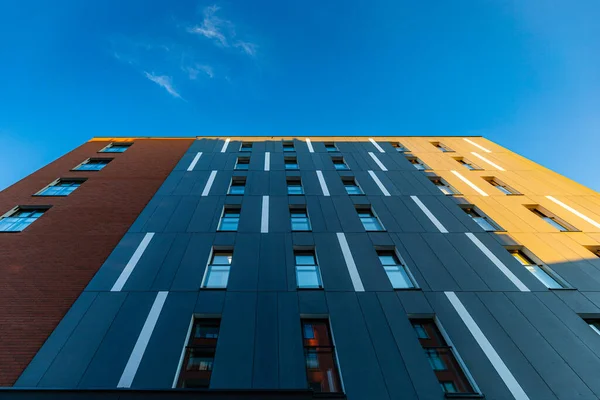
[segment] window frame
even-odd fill
[[[352,196],[358,196],[365,195],[364,191],[357,181],[355,176],[341,176],[342,183],[346,192],[347,195]],[[357,187],[360,193],[349,193],[347,187],[347,181],[352,181],[354,185],[348,185]]]
[[[283,140],[282,143],[282,151],[285,153],[292,153],[296,151],[295,146],[295,144],[293,140]]]
[[[296,171],[300,170],[298,161],[297,156],[285,156],[284,159],[284,170],[287,171]],[[290,166],[295,165],[295,167],[289,168],[288,169],[289,164]],[[290,162],[292,163],[287,163]]]
[[[250,156],[237,156],[236,161],[234,168],[234,170],[247,171],[249,170],[250,162]],[[247,166],[243,168],[239,168],[239,165],[245,165]]]
[[[210,371],[210,375],[206,386],[192,386],[196,389],[201,388],[209,388],[214,366],[214,361],[219,337],[221,334],[220,330],[221,326],[221,316],[203,315],[198,315],[194,314],[191,319],[186,338],[181,354],[180,359],[173,384],[173,388],[191,388],[193,387],[183,385],[182,378],[182,372],[184,372],[184,366],[189,358],[188,352],[193,349],[205,349],[210,351],[212,350],[213,355],[212,359],[213,366]],[[196,323],[199,319],[209,323],[214,323],[218,321],[218,326],[219,332],[217,337],[214,341],[214,344],[195,344],[193,343],[195,331]],[[211,338],[207,338],[203,340],[211,340]]]
[[[111,142],[106,146],[98,151],[97,153],[105,153],[118,154],[126,152],[133,144],[133,142]],[[126,148],[122,151],[110,151],[107,149],[114,148],[120,148]]]
[[[505,246],[505,248],[514,259],[524,268],[528,270],[536,279],[550,290],[558,290],[573,289],[573,287],[563,278],[553,270],[531,251],[524,246],[520,245],[515,245],[511,246]],[[546,274],[560,286],[558,287],[548,287],[537,275],[527,268],[528,266],[537,267]],[[522,258],[526,261],[532,264],[523,264],[514,254],[520,254],[520,258]]]
[[[53,181],[37,192],[31,195],[37,197],[67,197],[80,187],[83,183],[87,181],[88,178],[68,177],[66,178],[58,178]],[[60,194],[56,195],[50,194],[44,194],[44,192],[52,187],[56,187],[60,182],[65,182],[80,183],[77,187],[67,194]]]
[[[410,152],[410,150],[400,142],[389,142],[392,147],[399,153],[405,153]]]
[[[212,246],[206,265],[200,287],[200,290],[226,290],[228,286],[228,282],[230,278],[231,272],[231,268],[233,264],[233,259],[234,251],[233,247],[228,246],[226,247]],[[228,265],[227,275],[227,279],[224,286],[207,286],[209,280],[211,275],[213,266],[225,266]],[[214,256],[221,253],[231,255],[231,262],[228,264],[214,264]]]
[[[384,270],[393,289],[398,291],[415,290],[420,290],[420,287],[417,282],[412,272],[398,250],[395,246],[375,246],[376,255],[380,264]],[[409,282],[413,285],[410,287],[395,287],[385,269],[386,264],[385,266],[382,262],[381,264],[380,253],[391,253],[399,263],[395,265],[403,269],[408,278]]]
[[[78,171],[76,172],[85,171],[98,172],[104,169],[114,158],[102,157],[90,157],[85,160],[70,170],[71,171]],[[100,169],[80,169],[83,165],[90,164],[90,161],[106,161]]]
[[[439,176],[428,176],[428,178],[444,195],[448,196],[452,196],[461,195],[461,194],[456,188],[451,185],[443,178]],[[448,193],[444,192],[441,188],[442,187],[447,188],[450,193]],[[437,181],[441,183],[441,185],[436,184],[436,180]]]
[[[237,196],[241,196],[245,195],[246,188],[247,178],[246,176],[232,176],[227,192],[227,195]],[[243,189],[242,193],[232,193],[231,190],[234,187],[242,187]],[[243,185],[234,185],[234,182],[243,182]]]
[[[468,217],[482,229],[487,232],[505,232],[507,231],[494,220],[485,213],[483,211],[473,204],[459,204],[459,206]],[[478,217],[487,222],[491,226],[496,229],[492,230],[486,229],[473,218],[466,210],[471,210],[478,215]]]
[[[541,219],[549,225],[561,232],[582,232],[574,226],[550,211],[538,204],[533,205],[529,205],[525,204],[524,206],[536,216]],[[554,224],[548,221],[549,220],[553,221],[556,224],[563,227],[564,229],[557,228]]]
[[[345,388],[342,376],[337,352],[335,339],[331,325],[331,320],[327,317],[311,315],[301,315],[300,322],[300,329],[302,333],[302,349],[303,347],[305,369],[307,373],[307,383],[311,388],[308,374],[307,355],[307,349],[313,349],[326,348],[330,350],[331,352],[333,364],[336,370],[336,377],[339,384],[339,390],[337,391],[324,392],[320,391],[314,391],[317,397],[322,393],[345,394]],[[317,343],[314,345],[306,345],[307,340],[315,341],[314,328],[312,338],[305,338],[305,325],[308,324],[314,325],[316,323],[324,323],[327,329],[329,345]]]
[[[371,204],[368,205],[358,204],[355,207],[357,214],[362,225],[366,232],[384,232],[387,230],[386,229],[380,218],[379,218]],[[362,212],[370,212],[373,217],[378,223],[381,229],[375,230],[368,230],[364,225],[363,221],[360,216],[361,211]]]
[[[324,290],[324,285],[322,277],[320,270],[320,265],[315,246],[295,246],[293,249],[294,269],[296,282],[296,290]],[[299,286],[298,273],[298,266],[309,266],[308,264],[298,264],[296,259],[297,255],[303,253],[312,254],[315,264],[310,265],[315,267],[316,275],[319,286],[317,287],[304,287]]]
[[[432,145],[441,151],[445,153],[448,153],[455,152],[455,151],[443,143],[438,141],[433,141],[435,142],[430,142]]]
[[[286,192],[288,196],[301,196],[305,194],[304,189],[302,182],[302,180],[300,176],[286,176]],[[293,182],[298,182],[298,185],[292,185],[295,186],[299,186],[300,188],[301,193],[289,193],[290,183],[292,183]]]
[[[241,205],[229,205],[227,204],[223,206],[223,207],[217,228],[217,232],[237,232],[239,228],[239,225],[241,217]],[[238,216],[237,218],[237,222],[236,229],[232,230],[233,229],[222,229],[223,219],[225,218],[229,218],[233,219],[235,217],[225,217],[226,213],[235,211],[236,209],[237,211]]]
[[[239,152],[242,153],[252,152],[253,150],[253,142],[246,141],[242,141],[240,144]],[[249,144],[249,148],[248,146]]]
[[[488,183],[499,191],[508,196],[522,195],[524,195],[512,187],[506,184],[502,181],[495,177],[491,176],[487,177],[481,177]]]
[[[470,171],[484,170],[483,168],[478,165],[473,163],[469,160],[464,158],[465,157],[453,157],[455,160],[465,168]],[[470,166],[471,168],[468,167]]]
[[[37,217],[31,222],[26,225],[23,229],[19,230],[0,230],[0,234],[3,233],[19,233],[25,230],[35,222],[41,218],[52,206],[50,205],[17,205],[2,215],[0,217],[0,222],[7,218],[20,218],[27,219],[32,217],[11,217],[21,211],[28,212],[26,211],[35,212],[41,212],[41,215]]]
[[[335,143],[336,142],[324,142],[324,146],[326,150],[327,153],[335,153],[340,151]],[[333,150],[331,149],[332,147],[333,149]]]
[[[349,171],[350,169],[343,156],[331,156],[331,160],[335,170],[338,171]],[[336,166],[340,165],[344,167],[339,168]]]
[[[413,167],[419,171],[431,171],[432,169],[418,157],[414,155],[410,154],[406,154],[405,157],[410,164],[414,166]],[[416,165],[420,165],[424,168],[422,169],[417,167]]]
[[[289,207],[291,232],[311,232],[312,230],[312,225],[310,219],[310,218],[306,205],[290,205]],[[294,229],[294,219],[293,214],[296,210],[296,212],[301,211],[303,211],[306,216],[306,220],[308,227],[308,229]]]

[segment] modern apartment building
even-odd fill
[[[33,399],[276,399],[502,399],[560,400],[600,399],[600,194],[578,184],[481,137],[202,137],[194,138],[95,138],[0,193],[0,392],[0,398]]]

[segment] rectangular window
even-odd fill
[[[132,144],[132,143],[115,142],[110,144],[99,151],[99,152],[106,153],[122,153],[126,151]]]
[[[296,157],[285,157],[284,159],[285,169],[288,170],[298,170],[299,168],[298,162]]]
[[[336,170],[349,170],[349,168],[342,157],[331,157],[332,161]]]
[[[235,169],[238,170],[247,170],[249,169],[249,165],[250,159],[249,157],[238,157],[236,162]]]
[[[396,151],[402,153],[410,151],[403,145],[399,142],[391,142],[392,147],[394,147]]]
[[[543,283],[547,288],[556,289],[564,288],[564,285],[562,284],[553,276],[555,274],[549,272],[547,267],[541,263],[537,263],[532,260],[532,257],[530,257],[526,254],[524,249],[513,249],[509,250],[510,254],[523,266],[536,277],[539,281]]]
[[[429,363],[437,378],[443,391],[447,393],[475,394],[473,387],[459,363],[452,347],[448,345],[434,321],[430,319],[411,319],[411,322]]]
[[[482,168],[465,159],[461,157],[455,158],[455,160],[463,166],[469,170],[481,170]]]
[[[81,164],[74,168],[74,170],[93,171],[98,171],[104,168],[112,159],[106,158],[90,158],[85,161]]]
[[[242,176],[234,176],[232,178],[228,192],[228,194],[233,195],[242,195],[245,193],[246,177]]]
[[[342,181],[346,190],[347,194],[352,195],[360,195],[364,194],[364,193],[356,181],[354,177],[342,177]]]
[[[39,192],[34,195],[39,196],[67,196],[77,189],[86,179],[82,178],[60,178]]]
[[[309,388],[318,393],[342,392],[342,389],[339,376],[335,351],[329,327],[328,321],[320,319],[303,319],[302,322],[303,341],[306,365],[306,369]]]
[[[440,177],[429,177],[429,180],[436,185],[441,192],[446,195],[452,195],[461,194],[456,189],[443,179]]]
[[[368,231],[383,231],[384,229],[381,223],[378,218],[370,207],[360,206],[356,208],[359,217],[362,223],[365,230]]]
[[[0,232],[18,232],[22,231],[34,222],[46,212],[49,207],[20,206],[6,214],[0,218]]]
[[[185,350],[183,362],[178,380],[177,387],[182,388],[208,388],[210,383],[216,349],[220,327],[220,319],[206,319],[198,318],[194,320],[190,336]]]
[[[214,248],[202,284],[202,288],[214,288],[219,289],[226,288],[227,286],[232,260],[232,250],[214,250]]]
[[[253,143],[251,142],[242,142],[240,146],[240,152],[250,152],[252,151]]]
[[[550,225],[560,231],[564,232],[573,231],[577,231],[577,229],[563,220],[559,218],[545,209],[539,206],[526,206],[529,210],[542,219]]]
[[[322,288],[322,282],[314,250],[298,250],[294,252],[297,283],[297,287],[303,289],[317,289]]]
[[[339,151],[336,146],[335,143],[331,142],[325,142],[324,144],[327,151],[328,152],[337,152]]]
[[[596,333],[600,335],[600,319],[585,319],[585,321]]]
[[[460,206],[466,214],[470,217],[482,228],[486,231],[491,231],[489,232],[498,231],[504,230],[496,223],[490,218],[481,211],[472,205],[462,205]]]
[[[452,149],[440,142],[431,142],[432,145],[440,150],[440,151],[445,152],[455,152]]]
[[[595,256],[600,258],[600,246],[586,246],[587,249],[592,252]]]
[[[290,206],[290,210],[291,226],[292,231],[311,231],[311,227],[310,222],[306,208],[307,207],[301,206]]]
[[[286,179],[287,187],[287,191],[288,195],[303,195],[304,193],[302,184],[301,179],[300,177],[287,177]]]
[[[421,161],[421,160],[414,156],[406,156],[407,159],[416,169],[422,171],[429,170],[432,169]]]
[[[240,212],[241,210],[239,206],[225,206],[223,213],[221,217],[218,229],[220,231],[237,231],[240,217]]]
[[[406,267],[399,259],[394,250],[378,250],[377,253],[379,259],[394,289],[401,289],[414,288],[415,286],[407,271]]]
[[[501,192],[506,195],[517,195],[521,194],[521,193],[494,177],[484,177],[483,179],[485,180]]]
[[[283,145],[283,151],[286,152],[293,152],[295,151],[294,142],[292,141],[284,141],[282,145]]]

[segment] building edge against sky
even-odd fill
[[[313,398],[313,390],[323,397],[358,399],[434,398],[598,399],[600,356],[600,194],[574,182],[481,137],[398,137],[298,137],[95,138],[0,193],[0,269],[2,281],[0,318],[0,384],[6,387],[0,394],[36,398],[89,389],[117,399],[124,389],[134,397],[157,389],[161,396],[188,396],[169,388],[186,387],[220,389],[203,394],[208,398]]]

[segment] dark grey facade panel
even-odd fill
[[[308,290],[300,290],[297,292],[298,302],[298,306],[300,314],[306,316],[326,316],[330,313],[328,308],[324,290],[314,290],[310,289]]]
[[[414,232],[414,233],[427,231],[434,232],[439,232],[416,205],[410,197],[404,196],[391,196],[385,198],[383,200],[387,205],[393,216],[400,227],[401,232]]]
[[[154,236],[123,287],[124,291],[145,291],[150,290],[161,266],[167,255],[176,236],[174,233],[157,233]]]
[[[341,222],[340,221],[342,217],[338,217],[338,215],[333,201],[331,197],[320,196],[320,197],[313,198],[319,201],[321,211],[322,215],[322,219],[325,223],[327,233],[328,232],[342,232]],[[343,216],[343,218],[356,218],[356,221],[360,222],[355,210],[353,213],[354,214]],[[310,200],[315,201],[308,196],[307,197],[307,205]]]
[[[268,389],[271,388],[278,388],[279,384],[279,365],[278,322],[278,297],[276,292],[270,293],[258,293],[256,316],[256,323],[254,347],[254,361],[252,379],[252,387]]]
[[[227,287],[229,291],[257,291],[259,274],[259,260],[261,235],[256,233],[247,234],[239,233],[235,240],[235,244],[229,277],[229,281]]]
[[[174,190],[176,189],[180,182],[186,174],[185,170],[189,166],[186,166],[184,170],[178,171],[180,170],[175,170],[170,173],[165,180],[156,193],[156,195],[161,196],[166,196],[171,195]],[[188,164],[191,163],[193,157],[190,157]]]
[[[363,285],[366,291],[389,291],[393,290],[390,282],[379,260],[375,249],[367,233],[350,233],[345,235]]]
[[[142,232],[144,226],[149,219],[152,215],[162,200],[162,196],[157,194],[152,198],[136,219],[127,232]]]
[[[172,232],[177,233],[186,232],[189,225],[190,221],[196,210],[200,201],[200,196],[182,196],[179,203],[169,221],[163,229],[164,232]]]
[[[204,290],[199,292],[193,312],[195,316],[205,318],[220,317],[222,314],[227,292],[223,290]]]
[[[433,316],[434,314],[433,308],[431,306],[425,295],[426,292],[419,290],[398,290],[395,292],[404,310],[407,315],[418,315],[422,317],[427,316]],[[380,292],[380,297],[382,295]]]
[[[445,207],[442,203],[442,196],[436,196],[420,196],[419,199],[421,201],[449,232],[469,232],[469,230],[452,214],[447,211]]]
[[[196,291],[200,288],[206,267],[209,261],[209,257],[211,253],[213,241],[215,234],[193,234],[188,244],[186,251],[176,272],[170,290],[173,291]]]
[[[348,291],[353,292],[354,290],[346,264],[338,241],[335,233],[314,233],[316,253],[323,281],[323,285],[327,291]]]
[[[260,240],[260,251],[258,267],[258,291],[287,291],[286,257],[285,235],[276,233],[271,233],[262,236]]]
[[[284,389],[306,388],[307,384],[304,353],[297,293],[293,292],[281,292],[277,294],[278,298],[278,318],[277,331],[278,335],[279,371],[279,388]]]
[[[143,228],[147,232],[162,232],[169,222],[173,214],[177,208],[181,200],[181,196],[165,196]]]
[[[571,286],[583,291],[597,291],[600,285],[600,282],[595,270],[590,270],[589,265],[583,261],[569,261],[571,262],[557,263],[549,265],[551,269],[568,282]]]
[[[217,230],[219,219],[222,213],[225,200],[225,196],[206,196],[201,198],[190,220],[187,230],[187,232],[214,232]]]

